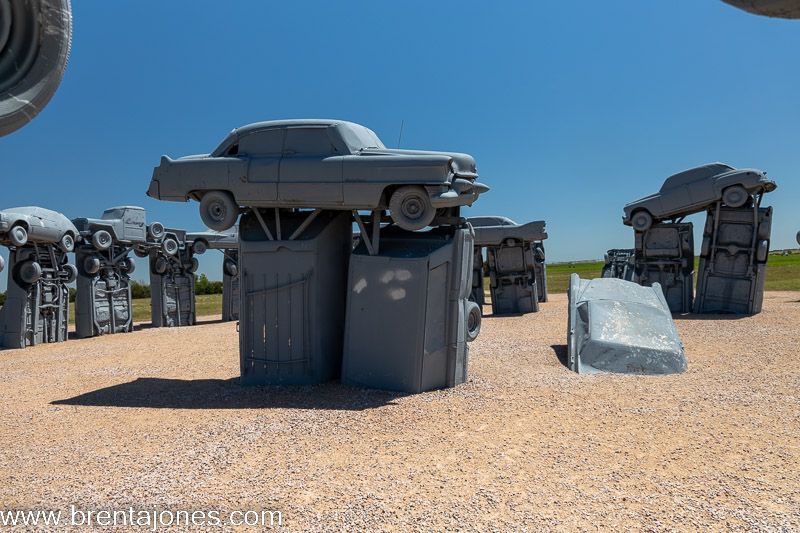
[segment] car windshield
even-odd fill
[[[363,126],[356,124],[347,124],[339,126],[339,130],[345,142],[352,151],[357,151],[365,149],[385,149],[384,145],[373,131]]]

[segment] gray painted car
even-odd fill
[[[164,238],[165,232],[164,226],[158,222],[154,222],[149,225],[146,224],[146,214],[144,208],[133,206],[120,206],[106,209],[99,219],[93,218],[75,218],[73,222],[83,238],[91,241],[95,248],[101,251],[109,249],[113,244],[130,245],[142,245],[159,242]],[[141,246],[138,250],[141,256],[143,255]],[[168,249],[172,247],[171,243],[167,245]]]
[[[233,130],[212,153],[172,159],[164,155],[154,171],[147,194],[156,199],[170,201],[199,200],[202,220],[212,230],[223,231],[233,226],[242,207],[303,207],[348,210],[359,209],[390,209],[393,222],[403,229],[418,230],[430,225],[438,209],[470,205],[489,188],[478,182],[475,160],[470,155],[458,153],[387,149],[374,132],[358,124],[337,120],[285,120],[255,123]]]
[[[653,374],[683,373],[687,368],[685,352],[662,291],[657,282],[651,287],[643,287],[631,282],[613,278],[600,278],[582,281],[576,273],[571,273],[568,293],[568,326],[567,367],[576,372],[590,374],[600,372]]]
[[[775,182],[767,178],[765,171],[754,169],[736,169],[724,163],[711,163],[681,172],[667,178],[659,192],[627,204],[624,208],[623,223],[632,227],[637,231],[646,231],[654,222],[683,216],[698,212],[719,201],[731,207],[740,207],[746,204],[753,194],[773,191],[777,186]]]
[[[205,253],[208,249],[227,250],[233,250],[238,249],[238,225],[231,229],[225,232],[209,231],[204,231],[187,233],[186,238],[191,244],[193,253],[197,255]]]
[[[48,209],[32,206],[10,208],[0,211],[0,244],[21,247],[28,243],[45,244],[56,244],[65,252],[70,252],[74,250],[76,240],[79,236],[79,232],[72,222],[62,214]]]

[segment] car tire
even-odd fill
[[[652,215],[648,211],[644,210],[641,210],[634,213],[631,218],[631,224],[635,231],[640,232],[644,232],[650,229],[652,225],[653,221]]]
[[[24,227],[20,225],[16,225],[11,228],[8,233],[9,239],[12,245],[19,248],[27,244],[28,240],[28,232]]]
[[[159,256],[155,261],[153,265],[153,269],[156,274],[161,275],[165,274],[167,271],[169,266],[169,262],[164,256]]]
[[[208,249],[208,245],[203,239],[199,239],[194,241],[192,245],[192,249],[193,253],[197,255],[201,255],[205,253]]]
[[[82,266],[85,272],[90,275],[94,275],[100,270],[101,262],[99,258],[90,256],[85,259]]]
[[[47,104],[59,86],[65,70],[71,46],[72,24],[70,0],[43,0],[35,1],[13,0],[0,2],[0,21],[10,21],[6,32],[0,31],[0,115],[0,136],[8,134],[22,127],[35,117]]]
[[[146,248],[135,246],[133,250],[135,256],[141,258],[145,258],[149,256],[149,252]]]
[[[199,261],[196,257],[192,257],[186,266],[186,270],[190,273],[195,273],[199,268]]]
[[[467,319],[466,332],[466,338],[467,342],[475,341],[480,333],[482,315],[480,306],[476,302],[468,301],[466,305],[466,315]]]
[[[148,226],[147,230],[148,234],[153,240],[157,241],[164,237],[165,229],[163,225],[159,222],[153,222]]]
[[[63,251],[67,253],[73,252],[75,247],[75,240],[72,234],[66,233],[60,238],[60,246]]]
[[[224,272],[229,276],[234,277],[238,276],[238,265],[234,261],[230,260],[226,260],[223,265]]]
[[[42,269],[39,263],[33,260],[29,260],[22,263],[19,267],[19,279],[25,284],[32,285],[41,279],[42,273]]]
[[[68,284],[73,282],[77,279],[78,273],[76,266],[70,263],[66,263],[68,264],[63,265],[63,281]]]
[[[396,225],[402,229],[409,231],[414,231],[422,229],[426,227],[433,221],[436,211],[431,204],[429,195],[425,189],[420,186],[411,185],[399,188],[392,195],[389,204],[392,219]]]
[[[161,249],[163,253],[169,256],[174,256],[178,253],[179,249],[179,243],[173,238],[169,237],[163,241],[161,245]]]
[[[106,230],[98,230],[93,234],[91,239],[93,245],[97,250],[102,251],[108,250],[113,244],[113,240],[111,234]]]
[[[135,270],[135,262],[131,258],[127,257],[121,260],[119,264],[122,271],[123,271],[127,274],[132,274]]]
[[[725,205],[729,207],[736,208],[741,207],[746,204],[750,197],[750,195],[745,188],[739,185],[735,185],[727,188],[723,191],[722,200]]]
[[[5,266],[5,261],[3,257],[1,255],[0,258],[0,272],[2,272]]]
[[[231,194],[223,191],[211,191],[204,194],[200,202],[200,213],[203,223],[209,228],[215,231],[224,231],[229,229],[234,226],[238,218],[239,212],[239,207],[234,200]]]

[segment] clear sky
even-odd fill
[[[800,22],[752,16],[716,0],[523,2],[417,1],[398,2],[137,0],[133,1],[81,0],[74,2],[74,46],[65,79],[49,106],[29,126],[0,140],[0,175],[3,207],[36,204],[63,212],[69,217],[98,216],[107,207],[126,203],[146,207],[149,220],[192,230],[203,229],[196,204],[157,202],[144,194],[160,154],[179,156],[211,151],[233,127],[256,121],[281,118],[340,118],[362,123],[375,130],[387,146],[397,146],[400,123],[404,122],[402,147],[463,151],[476,156],[481,180],[492,187],[465,215],[500,214],[523,222],[546,219],[550,238],[546,243],[549,261],[601,258],[607,248],[632,246],[634,232],[620,222],[624,203],[656,191],[668,174],[710,161],[765,169],[780,185],[764,202],[775,207],[772,248],[793,247],[800,220],[800,60]],[[201,258],[201,270],[220,280],[219,254]],[[704,221],[700,214],[692,218],[698,231]],[[141,263],[135,277],[147,276]]]

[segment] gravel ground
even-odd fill
[[[559,362],[565,356],[566,296],[557,295],[536,314],[509,318],[485,318],[480,338],[472,345],[469,382],[457,388],[406,397],[332,384],[312,387],[246,388],[238,387],[238,346],[234,323],[217,323],[177,329],[144,329],[128,334],[0,352],[0,508],[97,509],[279,509],[288,530],[509,530],[643,528],[651,530],[713,528],[800,530],[800,305],[798,293],[770,292],[760,315],[744,318],[709,316],[676,320],[690,362],[687,374],[664,377],[606,375],[578,377]]]

